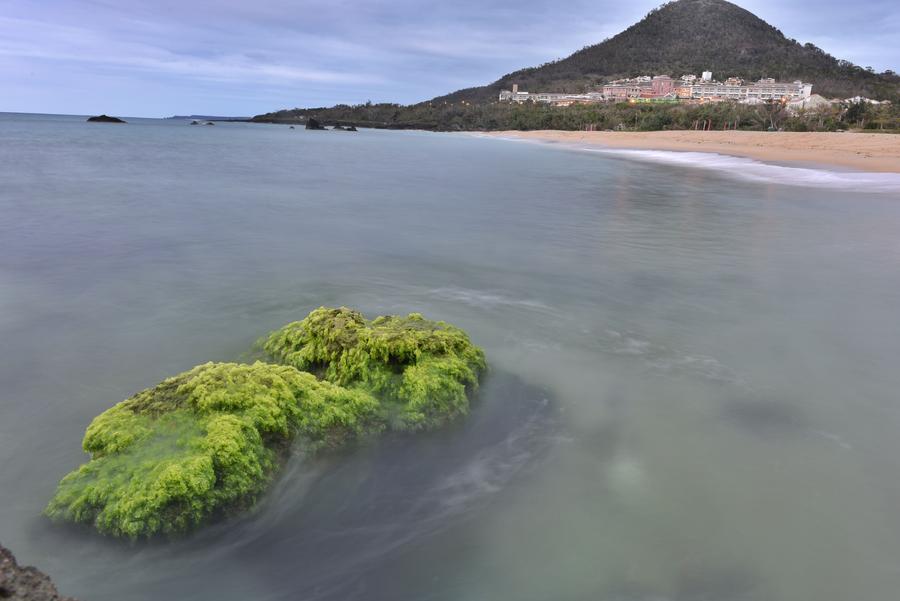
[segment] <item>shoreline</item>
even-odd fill
[[[863,172],[900,173],[900,137],[889,134],[810,132],[700,131],[603,132],[540,130],[536,131],[513,131],[483,132],[487,136],[592,147],[613,150],[645,150],[695,152],[709,153],[754,159],[768,163],[798,166],[818,165],[845,168]]]

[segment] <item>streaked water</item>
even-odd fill
[[[805,185],[779,181],[775,168],[753,163],[754,179],[678,164],[464,136],[410,132],[313,132],[246,123],[193,128],[183,123],[133,119],[128,125],[89,124],[71,117],[0,115],[0,541],[53,576],[62,590],[86,601],[155,599],[616,600],[877,601],[894,598],[900,587],[900,319],[900,192],[852,173],[854,186],[821,186],[829,172],[814,171]],[[92,416],[140,389],[206,360],[239,360],[259,335],[324,304],[357,306],[370,314],[415,311],[460,324],[485,348],[493,369],[470,419],[446,431],[310,461],[296,458],[255,513],[179,542],[129,546],[46,523],[39,513],[59,478],[83,460],[79,442]]]

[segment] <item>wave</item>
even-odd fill
[[[514,298],[503,294],[456,287],[444,287],[428,290],[430,295],[439,299],[456,301],[482,308],[516,307],[538,311],[553,312],[551,307],[539,301],[527,299]]]
[[[733,384],[742,387],[749,387],[748,382],[733,369],[710,356],[686,352],[682,350],[670,348],[663,344],[658,344],[628,332],[620,332],[613,330],[606,330],[597,337],[601,351],[615,355],[639,357],[652,372],[659,375],[689,375],[716,382]]]
[[[583,147],[583,151],[627,158],[644,161],[720,172],[736,178],[751,181],[795,186],[877,192],[900,192],[900,174],[856,171],[842,171],[808,167],[788,166],[762,162],[754,159],[711,153],[684,151],[641,150]]]

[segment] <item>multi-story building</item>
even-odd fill
[[[746,91],[745,87],[738,83],[737,84],[732,81],[724,83],[711,81],[704,81],[690,86],[690,98],[696,100],[725,100],[740,101],[745,97]]]
[[[605,84],[602,88],[602,93],[607,100],[616,101],[625,101],[629,99],[636,98],[645,97],[652,93],[653,89],[653,78],[646,76],[636,78],[617,80]]]
[[[730,101],[743,102],[751,104],[773,100],[789,101],[807,98],[811,95],[812,85],[799,81],[789,82],[778,82],[768,77],[748,85],[740,78],[730,77],[724,82],[718,82],[707,76],[710,72],[706,71],[701,81],[689,84],[683,79],[679,97],[702,101]],[[690,94],[687,94],[689,88]]]
[[[765,78],[747,87],[746,100],[750,104],[772,100],[781,100],[788,101],[809,98],[811,94],[812,85],[798,80],[790,83],[784,82],[778,82],[770,78]]]
[[[670,94],[674,92],[675,84],[674,80],[670,77],[666,75],[657,75],[652,78],[651,83],[651,89],[654,97],[662,97]]]
[[[715,81],[710,71],[704,71],[700,79],[695,75],[684,75],[677,81],[666,75],[647,76],[611,81],[602,86],[602,90],[583,94],[531,93],[520,91],[516,83],[511,90],[500,91],[499,101],[522,103],[528,101],[560,105],[569,105],[579,103],[594,103],[604,101],[618,102],[656,99],[670,101],[677,99],[698,102],[709,102],[730,101],[752,104],[774,100],[788,102],[810,98],[812,85],[801,81],[787,82],[778,82],[769,77],[747,85],[741,78],[730,77],[723,82]]]
[[[563,106],[567,106],[573,104],[582,104],[603,102],[604,98],[600,92],[591,92],[583,94],[547,93],[530,93],[518,90],[518,84],[514,84],[511,91],[505,90],[501,91],[499,95],[499,100],[505,102],[510,102],[523,103],[529,101]]]
[[[511,91],[504,90],[499,93],[499,101],[508,101],[521,103],[527,101],[531,96],[528,92],[520,91],[518,84],[513,84]]]

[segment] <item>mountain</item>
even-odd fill
[[[802,45],[745,9],[724,0],[676,0],[653,10],[642,20],[621,33],[598,44],[587,47],[564,59],[511,73],[488,85],[465,89],[436,98],[431,102],[483,102],[495,100],[500,90],[509,89],[516,82],[522,90],[533,92],[581,92],[595,87],[610,79],[640,75],[667,74],[677,78],[684,74],[698,74],[709,69],[720,81],[732,75],[750,80],[768,77],[789,81],[800,79],[814,84],[814,91],[827,96],[846,97],[859,95],[896,100],[900,94],[900,77],[890,71],[878,74],[834,57],[810,43]]]

